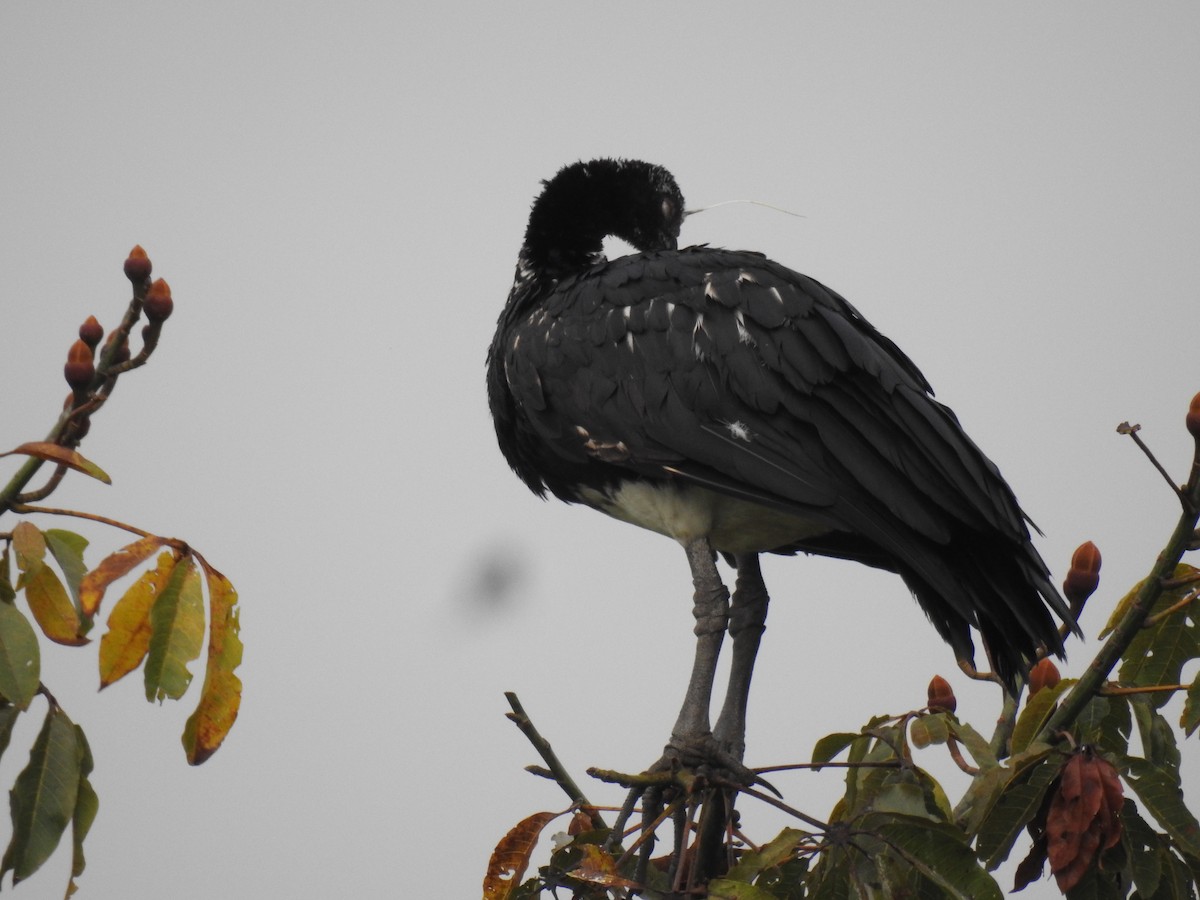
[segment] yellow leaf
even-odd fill
[[[24,572],[36,567],[42,562],[47,548],[44,538],[40,530],[29,521],[21,521],[12,529],[12,542],[17,558],[19,568]]]
[[[81,633],[81,621],[61,581],[51,568],[43,565],[32,574],[26,573],[24,588],[28,605],[42,631],[51,641],[68,646],[80,646],[89,642]]]
[[[12,541],[22,574],[19,585],[24,591],[30,610],[46,637],[57,643],[76,646],[87,643],[88,639],[81,634],[81,620],[57,574],[43,562],[47,546],[41,531],[26,520],[15,525],[12,534]]]
[[[90,620],[98,609],[108,586],[114,581],[126,574],[146,559],[165,543],[165,539],[155,536],[147,536],[109,555],[93,570],[84,575],[80,585],[80,604],[84,615]]]
[[[31,456],[40,459],[61,464],[97,479],[106,484],[111,484],[111,479],[101,468],[74,450],[49,442],[28,442],[5,453],[0,453],[0,456],[19,454]]]
[[[140,665],[148,650],[151,635],[150,612],[154,602],[160,594],[176,564],[176,559],[171,552],[162,552],[159,557],[157,567],[146,571],[115,604],[108,618],[108,630],[101,639],[99,651],[100,689],[110,685]]]
[[[239,636],[238,594],[225,576],[205,565],[210,607],[210,629],[206,672],[198,706],[186,723],[182,740],[190,764],[199,765],[209,758],[219,747],[235,722],[240,706],[242,683],[234,671],[242,662],[243,646]]]

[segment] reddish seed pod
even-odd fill
[[[166,320],[171,314],[173,310],[173,303],[170,288],[166,281],[160,278],[152,283],[144,301],[143,308],[146,318],[152,322],[161,322]]]
[[[948,711],[952,713],[956,711],[957,703],[956,698],[950,685],[941,675],[935,675],[930,681],[927,692],[927,706],[931,709]]]
[[[1186,426],[1189,432],[1196,440],[1200,441],[1200,393],[1198,393],[1192,398],[1186,420]]]
[[[79,338],[93,350],[98,345],[104,334],[103,328],[94,316],[90,316],[79,328]]]
[[[1052,688],[1061,681],[1061,674],[1055,663],[1048,658],[1042,658],[1029,672],[1029,696],[1031,697],[1044,688]]]
[[[1101,554],[1095,544],[1089,541],[1078,547],[1073,555],[1070,568],[1063,584],[1064,593],[1069,601],[1076,606],[1082,605],[1098,587],[1101,564]]]
[[[134,246],[124,264],[124,272],[131,282],[135,284],[142,284],[148,279],[152,271],[152,264],[143,248],[139,245]]]
[[[70,347],[64,370],[65,379],[74,392],[86,389],[90,384],[95,374],[92,350],[83,340],[77,340]]]

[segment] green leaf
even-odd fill
[[[67,825],[71,821],[76,804],[80,774],[80,757],[75,726],[61,709],[52,705],[48,711],[41,730],[31,749],[29,763],[18,776],[9,797],[13,828],[11,839],[0,866],[0,877],[12,870],[14,886],[35,872],[56,848]]]
[[[812,763],[817,764],[828,762],[863,735],[859,733],[840,732],[827,735],[818,740],[812,752]]]
[[[79,760],[79,776],[77,796],[72,818],[73,856],[71,879],[67,896],[74,892],[75,881],[84,871],[86,864],[83,849],[83,843],[93,823],[99,808],[99,800],[87,777],[93,769],[93,760],[89,746],[82,728],[76,725],[76,731]]]
[[[8,704],[0,703],[0,757],[2,757],[9,744],[13,728],[18,717],[21,711],[18,707]]]
[[[194,561],[189,555],[179,561],[151,610],[151,638],[144,670],[147,700],[161,702],[164,698],[179,699],[187,689],[193,676],[186,665],[198,657],[202,648],[204,632],[204,607],[199,575]]]
[[[1200,857],[1200,824],[1184,802],[1178,778],[1178,773],[1145,760],[1131,757],[1126,760],[1129,774],[1126,781],[1140,799],[1145,809],[1158,821],[1180,850],[1194,857]]]
[[[712,900],[776,900],[776,895],[749,883],[732,881],[727,878],[722,878],[709,882],[707,896]]]
[[[975,762],[982,769],[998,766],[998,761],[988,742],[970,724],[953,719],[950,723],[950,730],[952,734],[967,750]]]
[[[811,896],[812,900],[842,900],[854,896],[850,884],[850,862],[847,852],[841,848],[836,846],[820,854],[819,862],[810,874],[816,877]]]
[[[0,695],[21,710],[27,709],[37,689],[40,679],[40,652],[36,634],[26,617],[16,606],[0,602]]]
[[[1195,602],[1159,620],[1154,626],[1143,628],[1136,634],[1123,654],[1118,676],[1121,683],[1137,686],[1178,684],[1184,664],[1200,655],[1200,631],[1197,627]],[[1150,611],[1151,616],[1163,613],[1189,596],[1191,585],[1186,584],[1164,590]],[[1146,696],[1157,709],[1166,704],[1173,695],[1169,692],[1157,692]],[[1187,565],[1180,565],[1175,568],[1174,578],[1187,578],[1199,571]]]
[[[48,548],[64,574],[66,583],[77,611],[82,613],[80,602],[80,584],[87,569],[83,559],[83,553],[89,543],[87,539],[76,533],[60,529],[48,529],[42,532]]]
[[[12,585],[11,576],[11,567],[8,544],[6,543],[1,552],[0,550],[0,602],[11,604],[15,601],[15,592]]]
[[[1129,854],[1132,879],[1139,895],[1144,898],[1153,897],[1157,892],[1162,872],[1162,853],[1165,841],[1140,815],[1132,799],[1126,798],[1120,813],[1123,829],[1122,840]]]
[[[1181,716],[1180,725],[1185,731],[1185,735],[1190,737],[1200,725],[1200,674],[1198,674],[1188,689],[1183,711]]]
[[[949,897],[965,900],[1002,900],[1002,894],[995,882],[981,866],[978,859],[957,827],[920,818],[904,816],[889,816],[883,823],[869,829],[925,877],[946,892]]]
[[[914,783],[894,782],[884,786],[875,797],[871,808],[877,812],[902,815],[935,821],[936,817],[931,814],[926,805],[925,793],[919,785]]]
[[[1063,763],[1062,753],[1052,753],[1042,760],[1018,782],[1014,783],[1001,794],[980,827],[976,847],[980,858],[984,860],[988,870],[993,870],[1007,858],[1017,837],[1028,822],[1032,820],[1040,808],[1045,795],[1050,785],[1058,775]]]
[[[735,866],[728,871],[726,878],[737,881],[751,881],[765,870],[777,867],[791,858],[797,846],[811,838],[810,834],[799,829],[785,828],[782,832],[756,852],[748,852],[743,855]]]
[[[1164,768],[1165,771],[1177,774],[1180,762],[1180,755],[1173,730],[1168,722],[1157,710],[1152,699],[1144,694],[1133,697],[1130,703],[1138,729],[1145,758],[1149,762]]]
[[[1028,699],[1014,726],[1011,742],[1012,752],[1016,754],[1022,752],[1029,746],[1051,714],[1060,695],[1075,683],[1076,679],[1064,679],[1052,687],[1044,688]]]

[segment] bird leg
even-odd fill
[[[713,734],[719,745],[739,760],[744,757],[747,703],[753,669],[761,638],[764,631],[769,601],[757,554],[747,554],[736,557],[738,575],[732,600],[728,630],[733,643],[731,666],[727,691]]]
[[[669,765],[672,758],[677,758],[687,766],[713,762],[711,751],[713,742],[709,714],[713,683],[721,646],[729,619],[729,593],[717,571],[714,553],[706,538],[696,538],[684,544],[694,584],[694,607],[696,646],[693,667],[683,703],[665,752],[663,762]]]

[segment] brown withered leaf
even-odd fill
[[[600,847],[592,844],[585,844],[580,847],[582,855],[579,865],[569,873],[571,877],[589,883],[611,887],[634,888],[640,887],[637,882],[631,881],[618,874],[615,859]]]
[[[514,888],[520,884],[532,853],[545,826],[560,814],[551,812],[539,812],[529,816],[514,826],[496,846],[489,862],[483,885],[483,900],[507,900]]]
[[[80,602],[84,616],[90,619],[94,616],[99,607],[105,592],[110,584],[128,573],[166,543],[165,539],[153,535],[142,538],[116,551],[101,561],[96,568],[84,575],[80,585]]]
[[[567,829],[567,834],[573,836],[590,831],[594,830],[595,826],[590,815],[582,809],[577,809],[573,815]]]
[[[1084,746],[1063,767],[1058,788],[1052,799],[1046,821],[1046,853],[1060,890],[1065,893],[1077,885],[1101,852],[1114,846],[1121,838],[1120,810],[1123,803],[1123,793],[1115,767]]]
[[[106,484],[111,484],[111,478],[98,466],[75,451],[50,442],[27,442],[5,453],[0,453],[0,457],[15,454],[31,456],[46,461],[58,463],[97,479]]]

